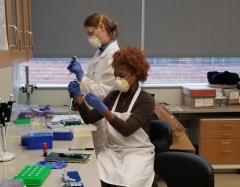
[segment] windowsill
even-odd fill
[[[141,84],[140,82],[140,86],[143,88],[150,88],[154,89],[157,88],[159,89],[164,88],[162,89],[167,88],[171,89],[174,88],[181,88],[183,86],[208,86],[222,88],[234,88],[237,86],[233,85],[211,85],[207,83],[194,83],[176,84]],[[46,89],[50,90],[61,89],[67,89],[68,85],[66,84],[37,84],[37,89]],[[20,87],[25,86],[24,84],[21,84]]]
[[[206,86],[220,88],[236,88],[236,85],[216,85],[205,83],[193,83],[169,84],[146,84],[140,83],[140,86],[143,88],[153,88],[151,89],[159,88],[159,89],[163,88],[167,88],[171,89],[172,88],[182,88],[182,86]],[[60,89],[67,89],[68,85],[69,84],[37,84],[37,89],[49,90]],[[25,84],[21,84],[20,87],[25,86]]]

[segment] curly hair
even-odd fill
[[[143,82],[147,80],[148,72],[150,69],[150,64],[147,62],[145,54],[142,52],[140,48],[136,46],[128,45],[117,51],[113,54],[113,59],[112,66],[113,68],[117,66],[124,66],[128,68],[131,72],[133,75],[134,73],[138,80]]]

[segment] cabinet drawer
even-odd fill
[[[240,164],[240,150],[239,148],[240,144],[240,140],[236,139],[201,139],[200,144],[200,155],[212,164]]]
[[[208,120],[210,121],[201,121],[201,129],[204,130],[212,130],[216,129],[216,130],[233,129],[239,129],[240,131],[240,120],[236,121],[228,120],[221,120],[217,121],[217,120],[212,121]]]
[[[240,140],[240,130],[202,130],[201,133],[201,138],[222,138],[220,139],[227,138],[232,138],[230,139],[234,138],[237,139],[239,138]]]

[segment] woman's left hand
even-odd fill
[[[107,107],[100,98],[92,93],[88,93],[87,95],[86,93],[85,99],[88,104],[89,105],[93,107],[95,109],[102,114],[109,109]]]

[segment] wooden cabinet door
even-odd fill
[[[25,41],[27,53],[27,61],[31,60],[32,59],[33,47],[33,37],[32,30],[31,13],[31,0],[23,0],[24,14],[24,20],[25,36]]]
[[[17,25],[19,29],[19,40],[20,54],[20,58],[21,58],[20,62],[26,62],[27,60],[26,38],[25,31],[26,31],[25,24],[25,7],[24,0],[17,0],[16,2],[17,18]],[[19,57],[19,54],[15,56],[18,57]]]
[[[7,38],[8,44],[8,50],[0,50],[0,68],[4,68],[7,67],[12,66],[12,60],[13,58],[10,47],[12,41],[10,29],[9,29],[8,25],[11,24],[11,1],[7,0],[3,1],[3,2],[5,6],[4,8],[5,14],[5,22],[7,23],[2,23],[5,25],[0,25],[1,27],[5,27],[6,29]],[[14,31],[16,34],[15,30]]]
[[[240,143],[240,139],[201,139],[200,144],[200,156],[204,158],[212,164],[240,164],[240,151],[239,147]]]

